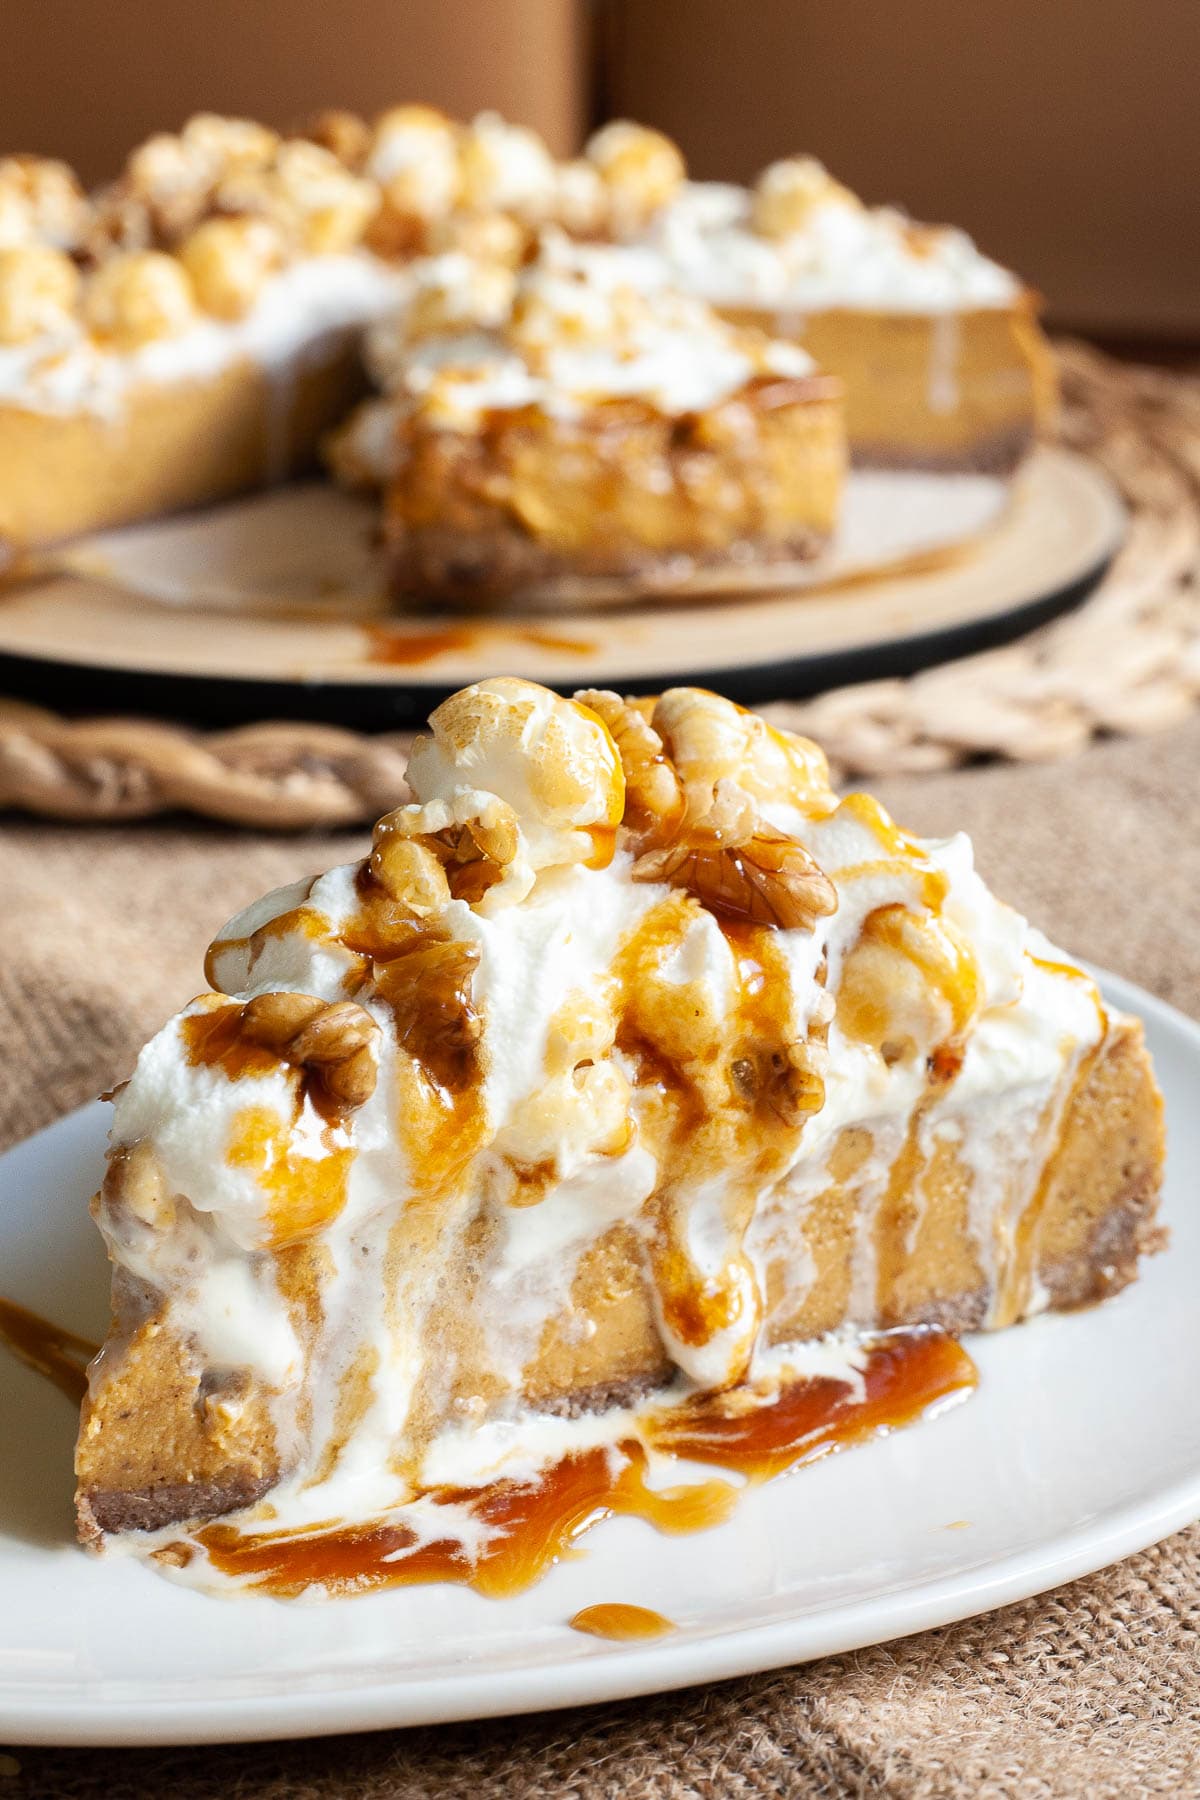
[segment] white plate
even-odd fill
[[[583,1553],[526,1595],[497,1603],[451,1586],[401,1590],[330,1603],[214,1599],[176,1587],[139,1564],[87,1558],[70,1539],[72,1409],[33,1375],[0,1357],[0,1740],[31,1743],[137,1744],[292,1736],[457,1719],[623,1697],[797,1662],[931,1627],[1025,1597],[1147,1546],[1200,1514],[1200,1206],[1200,1027],[1125,982],[1105,979],[1109,998],[1144,1017],[1167,1101],[1171,1154],[1166,1207],[1173,1243],[1133,1287],[1094,1311],[1045,1319],[970,1345],[982,1373],[977,1396],[944,1415],[750,1493],[728,1525],[699,1536],[669,1539],[630,1519],[598,1526]],[[106,1109],[89,1106],[0,1159],[0,1289],[85,1333],[103,1331],[106,1281],[102,1255],[84,1204],[99,1175]],[[625,1600],[656,1608],[678,1623],[677,1634],[646,1645],[613,1645],[570,1631],[565,1621],[585,1604]]]

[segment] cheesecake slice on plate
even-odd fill
[[[921,841],[864,794],[835,797],[818,748],[703,690],[675,689],[652,701],[587,691],[570,700],[506,677],[482,682],[444,702],[411,753],[411,799],[378,822],[368,858],[268,896],[227,925],[210,948],[207,989],[149,1043],[116,1100],[107,1173],[94,1209],[113,1263],[113,1328],[92,1370],[78,1444],[78,1522],[86,1542],[124,1545],[204,1583],[224,1570],[253,1585],[291,1556],[286,1586],[357,1587],[432,1569],[471,1580],[534,1493],[554,1492],[563,1541],[606,1508],[658,1517],[690,1490],[663,1480],[631,1497],[631,1468],[684,1443],[693,1459],[742,1468],[751,1420],[767,1473],[815,1445],[812,1394],[830,1395],[847,1442],[969,1385],[967,1358],[950,1336],[1100,1299],[1136,1276],[1139,1255],[1152,1248],[1163,1151],[1160,1103],[1137,1021],[1108,1011],[1092,981],[984,887],[965,837]],[[922,1366],[905,1405],[896,1384],[902,1345]]]

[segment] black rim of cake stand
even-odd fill
[[[349,683],[319,679],[287,681],[241,676],[216,676],[156,672],[111,665],[0,653],[0,692],[71,716],[137,712],[188,725],[225,728],[267,720],[285,720],[337,725],[364,732],[403,730],[423,725],[431,709],[463,683],[408,678],[391,683]],[[743,704],[809,697],[843,685],[905,675],[1012,641],[1079,604],[1101,580],[1116,554],[1113,549],[1082,574],[1047,593],[981,619],[837,650],[726,667],[697,664],[651,675],[618,668],[587,680],[628,694],[658,691],[666,686],[696,685],[715,689]],[[521,667],[499,666],[490,673],[521,674]],[[565,691],[579,683],[550,683]]]

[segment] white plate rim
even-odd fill
[[[214,1700],[60,1701],[51,1696],[22,1698],[14,1710],[0,1696],[0,1741],[23,1745],[123,1746],[252,1741],[458,1722],[635,1698],[774,1669],[873,1646],[995,1610],[1100,1570],[1165,1538],[1200,1516],[1200,1461],[1193,1471],[1151,1496],[1116,1506],[1104,1517],[968,1571],[940,1577],[912,1588],[765,1624],[636,1645],[607,1645],[582,1661],[458,1673],[452,1678],[388,1681],[330,1691]],[[1200,1060],[1200,1024],[1130,981],[1097,969],[1107,999],[1182,1040],[1190,1054]]]

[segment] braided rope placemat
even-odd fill
[[[1120,488],[1132,517],[1127,543],[1101,584],[1080,608],[1014,643],[903,678],[855,684],[801,703],[780,701],[764,709],[774,720],[817,738],[839,777],[939,770],[983,757],[1040,762],[1073,754],[1096,735],[1145,733],[1172,725],[1200,703],[1200,372],[1176,372],[1119,363],[1080,343],[1057,345],[1063,388],[1062,441],[1102,463]],[[262,829],[333,827],[367,821],[394,804],[401,790],[407,740],[301,723],[269,723],[204,734],[166,723],[124,718],[73,720],[16,701],[0,699],[0,806],[64,820],[112,822],[179,810]]]

